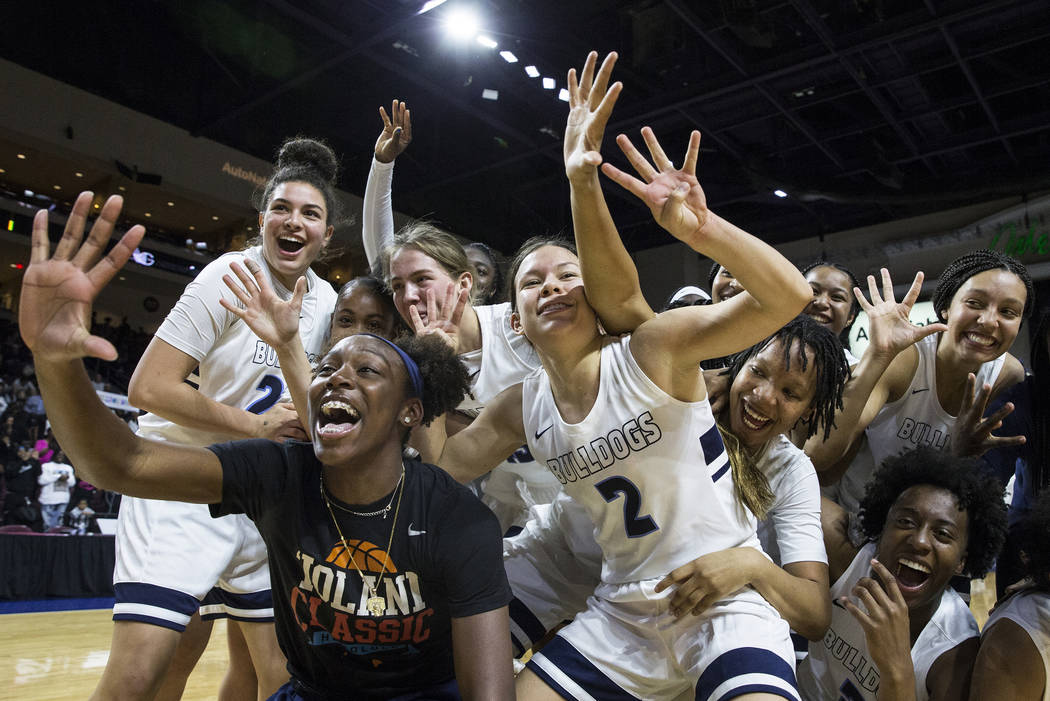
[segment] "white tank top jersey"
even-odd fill
[[[836,601],[841,597],[850,595],[858,580],[871,574],[870,562],[876,552],[875,544],[869,543],[861,549],[847,570],[831,587],[832,623],[821,641],[810,641],[809,654],[799,666],[797,677],[800,691],[806,701],[834,701],[839,699],[876,701],[881,676],[871,659],[863,629],[854,617]],[[947,588],[942,594],[937,609],[914,643],[911,650],[916,686],[917,701],[929,701],[926,681],[929,670],[938,657],[968,639],[978,635],[978,626],[968,607],[954,590]]]
[[[576,425],[564,422],[555,404],[548,376],[542,370],[526,378],[523,388],[523,422],[531,454],[562,483],[566,492],[584,507],[594,526],[594,536],[603,553],[602,581],[611,585],[661,577],[676,568],[706,553],[742,546],[759,547],[754,516],[736,503],[729,460],[707,401],[685,402],[674,399],[653,383],[639,368],[630,350],[630,337],[605,339],[601,352],[599,391],[589,414]]]
[[[1038,591],[1023,591],[1008,598],[991,613],[983,630],[986,634],[997,621],[1008,618],[1022,628],[1029,636],[1041,656],[1046,679],[1042,701],[1050,701],[1050,593]]]
[[[866,429],[867,449],[862,448],[843,476],[839,491],[839,503],[849,512],[856,513],[865,488],[876,468],[887,458],[922,445],[931,446],[939,450],[946,449],[955,418],[941,407],[936,386],[936,353],[939,334],[933,334],[917,342],[918,364],[909,387],[898,400],[886,404]],[[984,383],[994,384],[1005,362],[1005,354],[992,361],[982,364],[976,374],[978,388]]]
[[[482,345],[480,349],[464,353],[459,356],[466,368],[470,379],[470,391],[456,409],[475,415],[498,394],[507,388],[516,384],[540,367],[541,363],[534,349],[525,336],[515,333],[510,324],[511,309],[509,303],[474,307],[481,328]]]
[[[758,536],[763,548],[773,561],[780,566],[797,562],[828,562],[821,525],[820,489],[818,477],[809,457],[781,433],[769,442],[757,462],[759,468],[766,477],[774,497],[766,518],[758,523]]]
[[[240,304],[221,279],[229,272],[230,263],[250,258],[261,266],[277,294],[283,299],[289,299],[292,293],[275,278],[263,258],[261,248],[257,246],[243,251],[223,255],[205,267],[187,287],[156,333],[157,337],[199,361],[198,370],[189,380],[199,384],[199,392],[216,401],[260,414],[273,406],[287,392],[275,351],[257,337],[244,322],[218,304],[221,297]],[[326,340],[337,294],[329,283],[309,269],[306,274],[309,289],[303,299],[299,331],[303,344],[313,363]],[[202,446],[231,439],[229,434],[186,428],[148,412],[139,418],[139,435],[161,438],[179,443]]]

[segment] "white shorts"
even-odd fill
[[[612,701],[623,699],[721,701],[749,693],[764,692],[799,701],[794,669],[794,653],[785,620],[754,590],[746,589],[715,605],[700,617],[686,616],[677,620],[669,611],[671,589],[657,594],[653,590],[659,580],[616,585],[602,584],[580,614],[526,664],[563,698],[581,701]]]
[[[116,564],[114,574],[115,601],[113,619],[144,622],[182,632],[192,615],[199,610],[203,619],[227,617],[250,622],[268,622],[273,620],[271,585],[265,545],[254,523],[243,514],[212,518],[207,505],[124,497],[119,511],[116,538]]]

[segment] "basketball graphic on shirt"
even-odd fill
[[[393,562],[389,560],[388,554],[379,546],[367,541],[350,539],[346,541],[347,549],[341,543],[337,543],[325,560],[330,563],[344,569],[354,569],[354,565],[363,572],[369,572],[380,573],[384,571],[388,573],[396,573],[397,569]]]

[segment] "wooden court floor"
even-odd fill
[[[100,678],[107,659],[113,626],[108,609],[0,615],[0,700],[63,701],[87,698]],[[226,665],[226,623],[220,620],[214,626],[208,646],[188,682],[183,698],[187,701],[208,701],[215,699]],[[983,581],[974,580],[971,590],[971,609],[982,627],[995,598],[994,573]]]

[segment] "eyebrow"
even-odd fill
[[[555,269],[561,269],[568,266],[573,266],[580,267],[577,261],[564,261],[555,265]],[[536,268],[535,266],[529,268],[524,271],[519,273],[519,276],[523,278],[529,275],[537,275]]]
[[[1011,297],[1001,300],[1002,303],[1011,304],[1015,304],[1023,307],[1025,303],[1019,299]],[[977,288],[971,288],[970,293],[987,297],[991,296],[989,292],[983,289]]]
[[[282,197],[274,197],[271,201],[271,205],[276,202],[279,202],[287,204],[293,204],[292,201]],[[314,207],[319,209],[324,210],[324,205],[312,202],[307,202],[302,205],[302,207]]]

